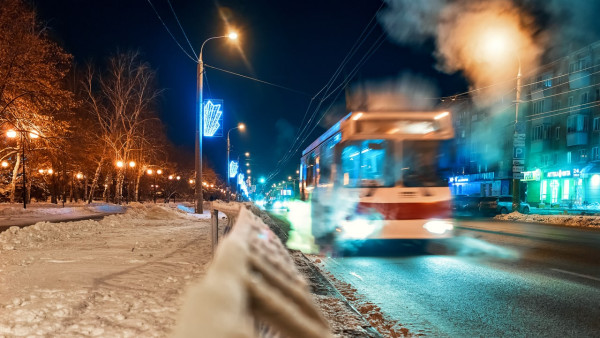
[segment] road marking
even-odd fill
[[[358,278],[362,281],[363,281],[363,278],[361,276],[354,272],[350,272],[350,274]]]
[[[572,272],[564,270],[551,268],[553,269],[550,269],[559,272],[576,276],[593,280],[598,281],[600,281],[600,278],[598,278],[591,276],[586,275]]]

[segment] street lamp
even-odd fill
[[[213,39],[226,38],[232,40],[236,40],[238,37],[237,33],[232,32],[227,35],[212,37],[207,39],[202,43],[198,59],[197,74],[197,99],[196,130],[196,138],[195,142],[196,152],[195,170],[196,168],[195,191],[196,199],[195,212],[202,214],[203,212],[203,196],[201,183],[202,179],[202,148],[203,126],[203,75],[204,71],[203,56],[203,50],[205,43]]]
[[[513,138],[513,151],[509,153],[509,158],[508,165],[513,175],[512,200],[512,210],[519,210],[520,200],[520,172],[515,172],[512,170],[516,165],[521,166],[524,164],[525,156],[523,149],[525,145],[525,128],[519,122],[519,105],[521,96],[522,84],[522,76],[521,57],[517,50],[512,50],[506,47],[514,41],[510,30],[506,27],[502,28],[493,28],[486,31],[482,37],[482,44],[488,58],[493,59],[505,53],[513,52],[516,56],[518,67],[516,82],[515,119]]]
[[[245,130],[245,124],[241,123],[239,123],[236,127],[229,129],[227,133],[227,176],[226,180],[227,184],[226,183],[227,189],[227,202],[229,202],[230,198],[230,193],[229,195],[230,187],[230,163],[229,165],[230,157],[230,139],[229,135],[231,131],[236,129]]]

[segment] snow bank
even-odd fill
[[[493,219],[500,220],[526,222],[534,222],[539,223],[563,225],[567,226],[586,227],[600,228],[600,216],[567,215],[548,215],[526,214],[522,214],[518,212],[513,212],[505,215],[496,215]]]
[[[43,222],[21,229],[14,227],[0,234],[0,286],[0,337],[30,336],[109,337],[169,337],[182,301],[181,295],[187,284],[204,273],[212,255],[208,239],[209,222],[164,205],[129,205],[127,213],[108,216],[98,221],[91,220],[55,224]]]

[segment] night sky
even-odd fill
[[[326,84],[382,4],[375,0],[314,0],[300,1],[236,0],[216,2],[208,1],[170,0],[172,5],[197,54],[204,39],[227,34],[224,18],[238,31],[243,55],[225,39],[213,40],[205,44],[203,60],[206,64],[242,74],[292,89],[288,90],[229,74],[209,68],[204,86],[204,98],[224,99],[225,132],[240,122],[247,123],[246,133],[231,131],[232,159],[247,151],[252,154],[252,177],[267,176],[287,150],[299,127],[311,98]],[[82,65],[89,61],[100,62],[118,51],[137,49],[158,73],[158,85],[166,90],[160,99],[160,116],[166,126],[168,136],[175,145],[194,156],[194,113],[196,82],[196,65],[180,48],[164,27],[147,0],[112,0],[94,1],[72,0],[33,0],[39,16],[49,27],[53,39],[74,56],[77,64]],[[401,46],[386,39],[356,75],[354,81],[396,76],[407,71],[432,79],[443,96],[466,90],[466,82],[458,75],[450,76],[436,71],[432,41],[416,46]],[[204,155],[223,178],[226,171],[226,138],[204,139]],[[151,0],[156,9],[181,46],[191,55],[191,50],[177,23],[166,0]],[[378,25],[365,40],[363,47],[341,73],[348,74],[384,30]],[[299,151],[281,171],[278,179],[292,175],[299,164]],[[324,124],[305,140],[300,151],[329,126]],[[344,92],[342,88],[338,101],[343,104]]]

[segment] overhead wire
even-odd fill
[[[166,30],[174,41],[179,47],[183,52],[183,53],[196,63],[198,63],[199,62],[197,58],[191,56],[183,47],[175,37],[169,29],[165,22],[164,22],[162,18],[155,7],[152,3],[151,0],[147,0],[149,4],[152,8],[154,12]]]
[[[369,22],[365,27],[349,51],[327,83],[312,98],[303,116],[301,125],[303,126],[298,132],[293,142],[284,156],[278,162],[276,166],[276,170],[283,164],[287,163],[289,161],[289,157],[294,155],[297,151],[296,144],[305,133],[319,110],[323,102],[335,92],[335,90],[328,94],[327,93],[345,66],[358,51],[367,38],[377,26],[376,24],[371,25],[375,20],[376,16],[383,7],[384,3],[382,3]],[[319,104],[315,108],[311,116],[306,124],[304,122],[313,102],[324,90],[326,90],[325,97],[319,100]],[[304,137],[303,141],[299,144],[301,145],[314,128],[314,126],[308,135]],[[342,84],[348,82],[343,80]]]
[[[172,5],[170,0],[167,0],[169,6],[180,28],[188,44],[192,51],[194,56],[198,55],[195,51],[187,35],[184,30]]]

